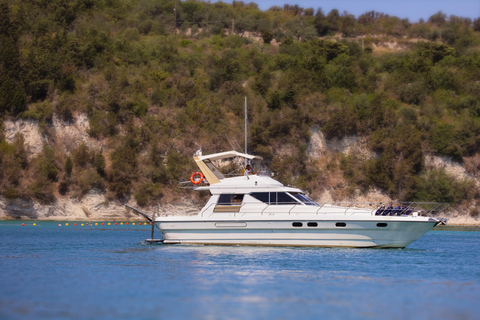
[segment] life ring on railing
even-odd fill
[[[199,184],[203,181],[204,177],[202,173],[200,172],[196,172],[191,175],[190,180],[194,185]],[[199,177],[198,179],[196,178],[197,176]]]

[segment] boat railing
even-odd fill
[[[209,216],[221,213],[231,213],[234,217],[255,214],[265,215],[274,213],[275,214],[297,215],[302,213],[320,215],[337,214],[342,213],[346,215],[364,214],[368,213],[373,216],[406,216],[410,215],[417,216],[436,216],[450,206],[450,203],[425,202],[397,202],[376,203],[368,202],[363,203],[359,202],[339,202],[319,203],[315,206],[306,205],[302,203],[295,204],[290,202],[273,204],[253,202],[246,202],[239,204],[225,204],[213,203],[201,210],[200,215],[203,217],[206,213],[210,213]],[[307,208],[311,210],[303,210]]]

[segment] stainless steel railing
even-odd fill
[[[344,213],[342,214],[347,215],[364,214],[368,212],[371,215],[393,216],[420,215],[426,216],[429,215],[437,215],[441,212],[447,209],[450,205],[449,203],[425,202],[399,202],[377,203],[343,202],[321,203],[316,206],[306,205],[301,203],[295,204],[290,203],[264,204],[253,202],[245,202],[239,205],[213,203],[201,209],[200,214],[203,218],[208,212],[210,217],[215,214],[231,213],[235,217],[239,217],[251,214],[258,214],[263,215],[272,213],[277,214],[286,214],[290,215],[307,214],[323,215]],[[268,213],[267,208],[273,211]]]

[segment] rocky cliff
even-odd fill
[[[55,202],[48,205],[43,205],[31,199],[6,199],[0,195],[0,219],[25,219],[60,220],[143,220],[143,218],[125,207],[125,203],[137,207],[136,201],[132,200],[122,204],[118,201],[108,201],[103,191],[94,189],[80,199],[57,195]],[[338,153],[349,154],[354,153],[366,158],[372,158],[377,156],[367,148],[365,140],[355,136],[327,141],[319,128],[312,128],[310,145],[308,150],[308,154],[312,161]],[[100,149],[104,147],[104,143],[90,138],[87,132],[88,128],[88,121],[86,115],[77,114],[73,123],[67,123],[55,119],[50,130],[50,136],[53,136],[57,144],[66,152],[83,142],[93,149]],[[11,142],[17,133],[21,133],[24,137],[29,154],[32,158],[42,150],[42,144],[46,141],[46,137],[40,133],[38,122],[32,121],[19,120],[17,121],[6,121],[4,132],[7,140]],[[479,179],[469,175],[461,165],[444,158],[431,156],[426,158],[426,166],[437,168],[443,168],[453,175],[461,177],[475,178],[477,185],[480,183]],[[176,200],[171,202],[159,204],[159,213],[192,214],[200,209],[201,205],[187,199]],[[387,202],[393,200],[377,189],[373,189],[366,193],[356,190],[345,200],[352,202]],[[450,210],[447,216],[452,224],[480,224],[477,218],[456,210]],[[320,203],[338,201],[338,196],[334,190],[327,189],[312,196]],[[153,207],[142,209],[148,212],[153,212]]]

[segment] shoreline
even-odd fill
[[[145,218],[139,217],[119,218],[121,217],[113,218],[104,218],[100,217],[96,218],[88,219],[76,217],[53,217],[38,219],[34,219],[26,217],[9,218],[1,217],[0,222],[7,221],[11,221],[34,222],[38,221],[55,222],[96,222],[145,222],[150,223]],[[465,228],[471,227],[480,229],[480,221],[472,218],[466,217],[456,218],[447,219],[447,224],[445,225],[435,227],[436,229],[438,228],[461,227]]]

